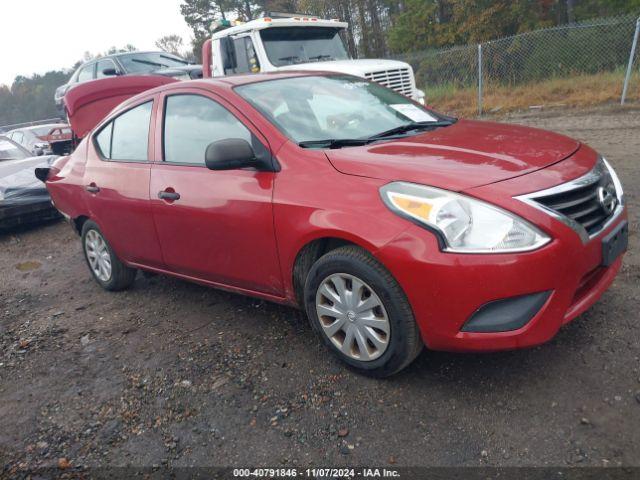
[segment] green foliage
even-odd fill
[[[54,95],[55,89],[66,82],[70,76],[72,72],[50,71],[43,75],[35,75],[29,78],[18,76],[10,88],[0,85],[0,125],[19,123],[55,117],[59,116],[54,103]]]
[[[257,17],[263,9],[262,5],[250,0],[185,0],[180,6],[180,11],[194,35],[193,45],[193,54],[197,59],[201,60],[201,47],[205,40],[210,36],[214,29],[213,23],[219,19],[226,19],[229,14],[234,18],[236,18],[247,21]]]
[[[60,86],[66,83],[74,71],[83,63],[94,58],[115,53],[136,51],[137,47],[128,44],[121,48],[113,47],[103,53],[93,54],[88,51],[84,53],[83,58],[68,69],[62,69],[48,72],[43,75],[38,74],[28,77],[20,75],[16,77],[10,88],[0,84],[0,126],[5,125],[33,121],[50,118],[59,117],[60,115],[55,106],[54,99],[55,90]]]
[[[598,17],[602,17],[625,14],[638,14],[640,11],[640,0],[574,0],[577,20],[584,20]]]
[[[566,24],[573,20],[582,22],[590,19],[632,13],[640,13],[640,0],[407,0],[402,11],[396,14],[388,33],[389,46],[393,52],[402,53],[459,44],[483,43],[495,39],[543,28]]]
[[[194,52],[199,58],[202,42],[212,34],[212,23],[221,18],[250,20],[262,12],[277,11],[293,12],[316,15],[325,18],[337,18],[349,22],[350,28],[346,35],[347,47],[353,56],[380,57],[392,53],[404,53],[448,46],[483,42],[534,30],[579,21],[615,15],[640,12],[640,0],[396,0],[183,0],[181,12],[194,34]]]
[[[580,74],[593,74],[615,70],[624,67],[628,60],[630,45],[635,25],[632,21],[620,22],[595,22],[594,27],[576,28],[558,28],[533,32],[525,36],[518,36],[490,42],[483,47],[485,74],[488,79],[497,78],[503,84],[518,84]]]

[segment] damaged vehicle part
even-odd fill
[[[27,150],[5,137],[0,137],[0,231],[4,231],[20,225],[29,224],[59,218],[60,214],[53,206],[49,195],[44,184],[35,177],[34,168],[49,168],[58,157],[54,155],[34,157]]]

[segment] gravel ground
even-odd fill
[[[5,477],[19,469],[46,466],[251,466],[338,466],[342,465],[439,466],[639,466],[640,460],[640,373],[638,207],[640,195],[640,110],[599,109],[588,111],[543,112],[509,117],[509,121],[560,131],[587,142],[604,154],[618,170],[625,184],[631,217],[630,251],[615,284],[592,309],[562,330],[553,341],[535,349],[495,354],[471,355],[424,352],[405,372],[383,381],[364,378],[345,369],[316,341],[308,324],[296,310],[163,277],[139,277],[131,290],[115,294],[103,291],[90,278],[76,235],[62,222],[0,236],[0,456]]]

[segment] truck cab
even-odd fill
[[[424,104],[424,93],[416,87],[414,74],[410,65],[402,61],[379,59],[352,59],[344,44],[341,33],[348,28],[348,24],[337,20],[329,20],[305,16],[288,16],[284,18],[265,17],[231,26],[231,22],[225,21],[219,24],[217,30],[203,48],[204,76],[221,76],[244,73],[253,73],[286,70],[314,70],[338,72],[358,76],[379,83],[419,102]]]

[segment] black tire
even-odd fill
[[[355,246],[347,246],[330,251],[315,262],[307,276],[304,288],[304,305],[312,327],[332,352],[348,365],[360,373],[379,378],[390,376],[408,366],[418,355],[424,346],[410,306],[405,294],[397,282],[386,268],[365,250]],[[366,283],[381,300],[389,321],[390,331],[387,348],[379,357],[369,361],[362,361],[351,357],[341,351],[324,332],[316,308],[316,297],[318,289],[327,278],[335,274],[345,274],[354,276]]]
[[[103,288],[109,291],[117,291],[127,289],[134,281],[138,270],[129,267],[120,261],[95,222],[88,220],[83,225],[81,234],[83,253],[88,267],[95,281]],[[98,277],[90,262],[87,250],[87,237],[92,231],[98,234],[103,240],[110,257],[111,263],[111,275],[106,279],[102,279]]]

